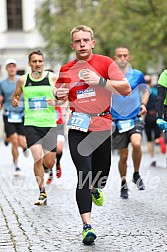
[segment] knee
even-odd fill
[[[38,159],[34,160],[34,162],[36,167],[40,167],[44,164],[43,163],[42,159]]]
[[[33,155],[34,163],[38,165],[42,165],[43,163],[43,159],[42,155],[41,155],[38,153],[34,154],[33,152]]]
[[[134,151],[138,151],[137,152],[141,150],[141,144],[137,142],[132,145]]]
[[[55,163],[55,159],[45,159],[44,163],[47,168],[52,169],[52,167],[53,167]]]
[[[56,148],[56,154],[61,154],[62,150],[62,148],[58,146]]]
[[[19,143],[18,143],[20,147],[24,148],[25,150],[27,147],[26,139],[23,137],[21,138],[23,139],[19,139]]]
[[[11,139],[12,146],[17,147],[18,147],[19,143],[18,144],[18,139],[16,138],[12,138],[14,139]]]
[[[126,162],[128,158],[128,153],[126,151],[124,154],[123,152],[120,156],[120,160],[123,162]]]

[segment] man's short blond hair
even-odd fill
[[[93,40],[94,39],[94,35],[93,30],[89,27],[85,25],[79,25],[77,26],[76,26],[71,30],[70,35],[71,41],[73,39],[73,35],[76,31],[77,32],[81,31],[88,32],[91,34],[91,39]]]

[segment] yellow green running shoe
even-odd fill
[[[83,228],[82,234],[83,238],[83,243],[87,245],[91,245],[91,243],[93,243],[96,238],[95,232],[91,225],[89,224],[85,224]]]
[[[104,202],[104,197],[102,191],[98,188],[97,187],[95,192],[91,192],[92,197],[92,201],[98,206],[103,206]]]
[[[42,206],[47,205],[47,197],[46,193],[42,192],[44,193],[40,193],[39,199],[33,204],[36,205]]]

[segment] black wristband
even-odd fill
[[[146,108],[146,106],[143,102],[139,105],[144,105]]]
[[[57,95],[57,90],[54,95],[57,101],[58,100],[59,100],[58,96]]]
[[[107,80],[105,78],[101,77],[100,78],[98,85],[102,87],[105,87],[107,82]]]

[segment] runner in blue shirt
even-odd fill
[[[141,191],[145,189],[143,181],[140,176],[139,171],[142,154],[141,146],[142,132],[144,128],[144,124],[143,117],[146,113],[146,106],[148,99],[149,92],[145,83],[144,76],[142,72],[138,70],[132,68],[128,62],[130,61],[130,56],[128,48],[124,47],[125,46],[116,48],[115,53],[115,60],[124,74],[128,80],[132,89],[132,93],[128,96],[125,97],[121,95],[117,94],[113,94],[112,99],[111,113],[114,122],[112,139],[112,149],[119,149],[119,157],[120,157],[118,165],[121,178],[121,192],[120,196],[123,198],[128,198],[128,190],[126,178],[127,170],[128,148],[129,143],[131,142],[132,148],[132,156],[134,168],[133,181]],[[115,125],[115,132],[114,130]]]
[[[23,124],[24,116],[24,107],[23,100],[19,107],[15,108],[12,106],[11,102],[11,98],[16,87],[16,83],[19,77],[19,75],[17,75],[17,71],[16,60],[12,58],[7,60],[5,64],[6,66],[6,70],[8,74],[8,77],[4,79],[0,82],[0,108],[3,108],[3,112],[4,130],[6,135],[6,139],[11,143],[12,147],[12,152],[13,160],[15,167],[15,171],[14,175],[16,176],[19,175],[20,169],[18,166],[18,162],[19,152],[18,148],[19,146],[23,148],[23,152],[26,157],[28,154],[26,140],[24,133],[24,122]]]

